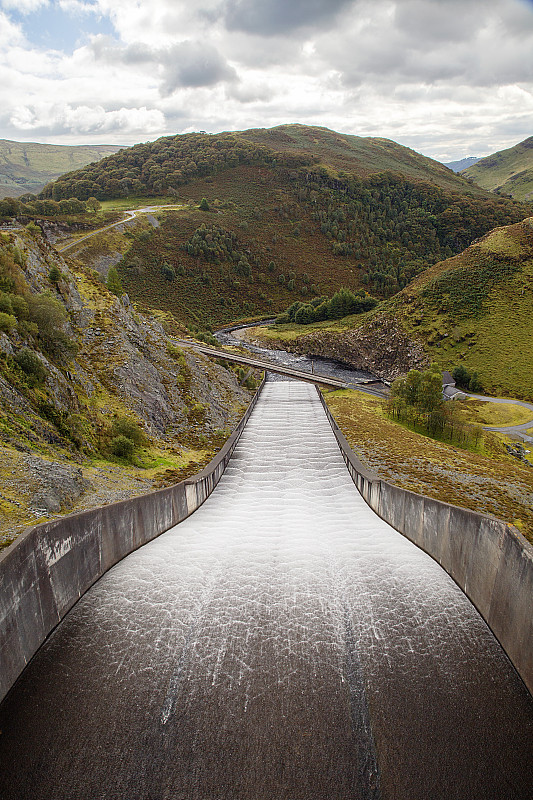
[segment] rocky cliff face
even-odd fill
[[[415,368],[424,368],[429,366],[429,360],[423,349],[422,344],[407,335],[394,317],[381,312],[358,328],[334,331],[318,330],[303,334],[291,342],[279,342],[280,347],[297,353],[320,356],[338,360],[358,369],[366,371],[386,381],[391,381]],[[279,346],[270,339],[269,346]]]
[[[0,316],[0,536],[7,540],[30,523],[61,513],[119,499],[171,482],[174,474],[184,475],[188,462],[196,468],[207,461],[239,419],[252,395],[238,383],[235,373],[212,362],[197,353],[176,347],[168,332],[174,321],[160,314],[140,314],[125,295],[121,299],[109,293],[95,273],[61,257],[44,238],[20,231],[3,235],[0,242],[0,305],[20,308],[23,300],[29,310]],[[144,442],[128,464],[113,456],[110,447],[114,425],[125,418],[143,432]],[[44,297],[52,313],[59,315],[52,341],[43,336],[48,323],[35,315],[34,303]],[[19,366],[21,352],[30,353],[42,370],[41,380]]]

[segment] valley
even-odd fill
[[[488,394],[531,400],[533,229],[529,204],[495,196],[427,158],[387,140],[345,136],[326,129],[289,125],[224,134],[187,134],[129,148],[48,184],[41,196],[4,201],[0,213],[29,227],[3,235],[6,263],[19,258],[2,290],[4,295],[48,294],[65,308],[64,326],[75,348],[72,355],[49,358],[37,332],[21,317],[4,323],[4,434],[5,458],[4,527],[18,531],[31,522],[144,491],[179,479],[204,465],[235,423],[259,376],[221,359],[210,360],[176,343],[188,339],[214,345],[213,332],[224,325],[276,318],[278,324],[252,329],[248,335],[261,345],[301,356],[329,358],[390,383],[413,368],[424,369],[436,362],[443,371],[461,367]],[[330,394],[342,427],[368,465],[399,485],[513,520],[527,536],[532,537],[530,453],[519,459],[505,448],[504,434],[486,432],[474,449],[436,441],[389,418],[377,399]],[[146,437],[129,458],[110,454],[114,418],[137,424]],[[43,384],[30,386],[12,362],[23,347],[36,351],[48,374]],[[49,500],[48,509],[33,499],[50,485],[48,461],[74,465],[62,495]],[[31,410],[29,437],[7,399],[14,386]],[[470,402],[460,412],[472,427],[498,415]],[[119,352],[125,342],[132,361],[125,370],[106,364],[106,351]],[[340,289],[361,304],[359,314],[343,314]],[[300,309],[308,324],[288,323],[282,318],[288,309]],[[50,373],[60,372],[69,401],[50,385]],[[34,486],[40,486],[13,504],[16,483]],[[85,378],[76,384],[74,364],[80,365]],[[139,372],[131,367],[141,357],[146,366]],[[40,277],[29,280],[28,262]],[[400,457],[400,450],[418,455],[414,459]],[[54,266],[61,277],[50,279]]]

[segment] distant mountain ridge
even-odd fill
[[[482,157],[477,157],[469,156],[456,161],[448,162],[443,162],[445,166],[457,173],[458,173],[477,163]]]
[[[35,143],[26,143],[0,139],[0,199],[7,196],[17,197],[27,193],[38,194],[48,182],[57,178],[65,172],[78,169],[112,154],[121,149],[119,145],[85,145],[71,146]]]
[[[475,164],[467,168],[462,174],[471,179],[479,186],[497,194],[508,195],[518,200],[527,201],[533,201],[533,136],[512,147],[495,153],[481,159]]]

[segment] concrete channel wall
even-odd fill
[[[262,384],[236,429],[221,450],[203,471],[179,484],[142,496],[42,524],[27,530],[0,556],[0,701],[4,698],[26,665],[46,638],[82,595],[110,568],[127,555],[184,519],[196,510],[213,491],[224,471],[262,389]]]
[[[321,400],[352,478],[363,498],[379,516],[436,560],[460,587],[487,623],[529,690],[533,695],[533,548],[516,528],[491,517],[454,506],[396,487],[379,478],[363,466],[350,447],[319,392]]]

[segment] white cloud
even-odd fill
[[[20,27],[20,26],[12,22],[8,16],[0,11],[0,48],[5,53],[9,53],[10,49],[18,46],[24,43],[24,36]]]
[[[50,4],[50,0],[2,0],[1,5],[7,10],[13,9],[23,14],[28,14],[44,7],[48,7]]]
[[[81,0],[58,0],[57,4],[61,10],[70,15],[84,15],[100,13],[97,3],[88,3]]]
[[[89,19],[92,31],[100,18],[112,23],[113,35],[94,36],[89,44],[71,48],[71,53],[47,50],[31,40],[31,13],[49,0],[17,0],[16,9],[27,12],[21,24],[8,16],[16,0],[3,0],[0,24],[0,136],[15,138],[31,134],[58,141],[95,140],[126,143],[187,130],[223,130],[274,125],[291,121],[325,125],[348,133],[391,137],[431,154],[449,153],[450,159],[483,147],[484,152],[504,146],[531,135],[533,76],[533,3],[516,0],[251,0],[112,0],[58,0],[58,6],[69,15]]]
[[[88,106],[82,105],[77,106],[63,105],[46,106],[37,104],[32,106],[19,106],[13,109],[10,121],[14,125],[24,131],[47,130],[53,133],[67,132],[84,135],[93,134],[123,133],[132,134],[157,133],[164,124],[164,116],[160,111],[146,108],[123,108],[107,111],[103,106],[95,105]]]

